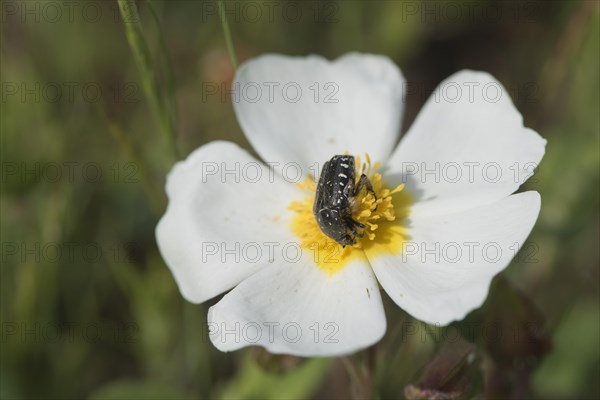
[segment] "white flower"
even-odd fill
[[[303,58],[267,55],[248,61],[239,68],[234,84],[233,106],[244,133],[262,160],[274,168],[275,173],[235,144],[218,141],[203,146],[175,166],[167,178],[168,209],[155,230],[159,248],[185,299],[198,304],[232,289],[209,310],[208,319],[211,341],[221,351],[231,351],[250,345],[261,345],[271,352],[308,356],[344,355],[376,343],[385,334],[386,324],[379,286],[406,312],[427,323],[445,325],[461,318],[484,302],[492,278],[506,267],[535,224],[541,204],[538,192],[513,194],[528,177],[544,155],[545,140],[526,127],[504,88],[488,73],[461,70],[439,85],[395,150],[403,111],[405,82],[400,70],[386,57],[352,53],[331,62],[315,55]],[[367,225],[365,235],[355,246],[343,248],[321,233],[310,210],[315,195],[311,175],[316,175],[316,168],[338,153],[365,157],[382,164],[378,174],[374,164],[368,174],[376,187],[377,201],[367,192],[356,197],[363,206],[356,208],[352,217]],[[293,184],[306,177],[304,189]]]

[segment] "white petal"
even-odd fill
[[[377,256],[367,255],[381,285],[392,299],[402,308],[417,319],[433,324],[445,325],[454,320],[460,320],[469,312],[482,304],[487,294],[491,280],[495,275],[506,267],[526,239],[535,223],[540,209],[540,198],[538,192],[526,192],[510,196],[498,202],[455,214],[440,216],[410,216],[409,238],[403,247],[403,254],[397,256],[383,255]]]
[[[467,209],[479,205],[490,203],[512,194],[529,177],[544,155],[546,141],[534,131],[524,127],[522,117],[513,104],[506,89],[489,74],[475,71],[460,71],[442,82],[427,102],[387,164],[390,173],[385,176],[392,181],[404,182],[417,201],[413,209],[414,214],[436,214]]]
[[[234,85],[233,105],[242,128],[251,144],[266,162],[294,162],[301,165],[304,176],[313,173],[315,163],[323,163],[338,153],[363,154],[367,151],[376,162],[386,160],[397,141],[403,108],[403,92],[404,78],[394,63],[386,57],[354,53],[350,53],[331,62],[319,56],[291,57],[277,55],[265,55],[246,62],[239,68]]]
[[[262,346],[272,353],[282,353],[308,357],[313,356],[332,356],[350,353],[373,344],[385,334],[386,322],[378,286],[366,259],[350,263],[342,270],[330,276],[318,268],[305,252],[300,261],[274,265],[264,269],[241,283],[209,310],[208,320],[211,340],[220,351],[230,351],[251,345]]]
[[[286,240],[294,240],[289,228],[291,214],[287,209],[291,200],[303,196],[293,185],[283,182],[279,176],[257,161],[246,152],[233,143],[219,141],[207,144],[194,151],[185,161],[176,164],[168,176],[166,188],[169,200],[167,209],[156,229],[156,237],[161,254],[174,275],[183,296],[191,302],[202,302],[228,290],[253,273],[273,261],[270,243],[279,243]]]

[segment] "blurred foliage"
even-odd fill
[[[228,98],[206,95],[204,82],[230,83],[233,75],[214,1],[138,1],[139,20],[123,22],[116,1],[76,2],[71,19],[64,2],[2,2],[2,68],[1,301],[2,316],[0,398],[259,398],[348,397],[348,377],[340,360],[317,359],[296,362],[281,370],[271,368],[252,348],[224,355],[213,348],[207,337],[206,311],[211,304],[193,305],[184,301],[155,247],[154,228],[166,203],[162,188],[166,173],[164,132],[175,127],[180,158],[210,140],[227,139],[250,148],[236,121]],[[421,383],[419,372],[447,350],[447,337],[457,331],[475,346],[490,397],[496,387],[506,396],[548,398],[598,398],[600,369],[599,328],[599,191],[600,27],[597,1],[504,2],[451,1],[457,7],[500,10],[501,18],[485,18],[477,12],[450,19],[447,2],[360,1],[294,2],[306,17],[321,9],[320,15],[291,22],[276,14],[273,20],[228,17],[240,61],[267,52],[301,55],[315,53],[331,58],[352,50],[388,55],[401,67],[408,81],[419,85],[407,95],[404,131],[437,83],[462,67],[489,71],[507,86],[526,123],[548,139],[547,155],[526,188],[540,191],[543,201],[541,215],[529,243],[495,283],[485,306],[463,321],[446,328],[429,327],[412,319],[385,297],[388,333],[374,351],[373,384],[380,398],[402,398],[407,386]],[[514,328],[535,326],[517,348],[494,342],[479,333],[464,335],[468,322],[492,318]],[[147,59],[134,55],[126,37],[134,22],[147,48]],[[54,19],[48,4],[58,4],[64,15]],[[146,62],[152,78],[139,73],[140,62]],[[156,92],[162,95],[159,106],[148,94]],[[233,10],[243,2],[226,2]],[[423,6],[435,10],[424,15]]]
[[[328,359],[316,358],[304,361],[284,372],[276,373],[272,370],[266,369],[249,356],[241,362],[240,374],[222,388],[219,397],[230,399],[238,399],[259,398],[269,400],[307,398],[317,390],[330,364]]]
[[[407,399],[413,400],[425,398],[448,399],[474,398],[481,392],[482,378],[475,346],[459,337],[445,343],[424,370],[418,384],[406,386],[404,393]]]

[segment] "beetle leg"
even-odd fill
[[[354,245],[356,242],[355,238],[353,236],[349,235],[345,235],[341,243],[343,248],[347,247],[345,246],[348,245]]]
[[[363,188],[364,187],[374,196],[375,200],[377,200],[377,196],[370,181],[366,175],[362,174],[356,187],[354,194],[355,196],[358,195]],[[377,204],[372,211],[372,212],[376,210],[377,208]]]
[[[347,183],[345,187],[343,189],[343,193],[346,198],[348,198],[356,193],[357,193],[354,186],[354,182],[351,178]]]
[[[356,221],[349,217],[346,221],[348,227],[353,235],[361,238],[365,235],[364,234],[363,232],[359,232],[358,229],[364,229],[365,225]]]
[[[355,189],[354,195],[358,195],[363,188],[364,187],[366,187],[367,191],[372,193],[376,200],[377,198],[375,192],[371,183],[367,176],[364,174],[362,174]]]
[[[356,237],[362,238],[364,237],[364,233],[356,231],[357,230],[352,230],[353,235]]]

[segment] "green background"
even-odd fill
[[[184,302],[156,247],[153,230],[166,205],[163,187],[166,173],[176,158],[164,138],[175,133],[178,159],[212,139],[230,140],[250,149],[236,121],[229,98],[206,94],[206,82],[227,85],[234,76],[214,1],[138,1],[139,21],[127,26],[140,28],[147,62],[141,65],[127,39],[125,25],[116,2],[6,2],[2,3],[2,70],[1,307],[2,317],[0,391],[1,398],[257,398],[344,397],[357,394],[360,385],[349,386],[345,363],[362,365],[363,353],[348,359],[301,359],[271,355],[254,348],[227,354],[217,352],[206,338],[206,311],[218,298],[198,306]],[[241,61],[268,52],[298,55],[317,53],[332,59],[349,51],[385,54],[397,63],[412,86],[407,98],[403,133],[438,82],[464,67],[490,72],[507,87],[527,124],[548,140],[546,155],[535,175],[523,188],[541,192],[543,209],[526,248],[495,281],[487,303],[462,322],[443,329],[426,328],[384,298],[389,330],[373,351],[376,363],[368,378],[380,398],[404,397],[406,385],[431,381],[432,368],[465,396],[478,392],[490,397],[599,398],[599,131],[599,9],[597,1],[498,2],[474,1],[434,2],[370,1],[250,3],[263,13],[258,18],[247,2],[226,2],[234,46]],[[472,344],[477,363],[466,363],[441,351],[449,333],[458,330]],[[507,337],[492,343],[479,332],[469,332],[469,323],[491,322],[518,334],[522,341]],[[402,326],[414,326],[419,333],[407,335]],[[463,373],[472,384],[465,390]]]

